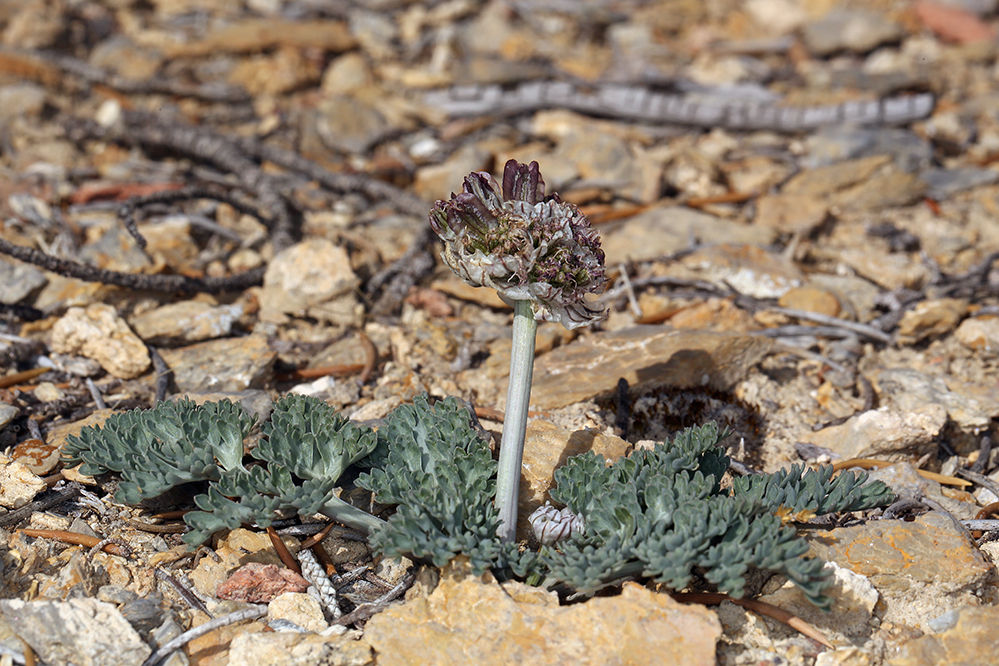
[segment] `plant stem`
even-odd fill
[[[533,313],[532,304],[530,300],[517,300],[515,306],[510,375],[498,469],[496,499],[500,522],[496,535],[504,542],[512,542],[516,534],[519,492],[528,410],[532,383],[537,324]]]

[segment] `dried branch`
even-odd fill
[[[126,273],[98,268],[78,262],[57,258],[34,249],[16,245],[0,238],[0,253],[4,254],[51,271],[63,276],[79,279],[88,282],[99,282],[137,290],[176,293],[209,293],[214,294],[242,290],[262,283],[265,267],[260,267],[225,278],[195,278],[179,275],[150,275]]]

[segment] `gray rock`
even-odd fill
[[[41,112],[46,100],[46,91],[44,87],[33,83],[18,83],[0,87],[0,120],[9,121],[17,116],[30,117],[35,117]]]
[[[765,245],[776,239],[778,231],[774,229],[748,225],[699,212],[686,207],[664,206],[651,209],[605,231],[601,227],[602,245],[608,266],[631,260],[640,261],[675,253],[697,244],[712,244],[723,243]]]
[[[315,114],[316,131],[326,146],[340,152],[359,154],[363,153],[374,144],[386,136],[393,129],[382,114],[372,105],[353,97],[334,95],[320,103]]]
[[[50,666],[140,666],[151,653],[151,649],[143,642],[138,634],[113,605],[88,598],[66,601],[38,601],[0,600],[0,610],[18,635]]]
[[[42,271],[30,265],[0,258],[0,284],[4,285],[0,293],[0,303],[13,304],[20,302],[47,284],[47,279]]]
[[[920,177],[928,186],[927,194],[930,198],[941,201],[958,192],[984,185],[989,185],[999,182],[999,172],[992,170],[973,167],[949,169],[940,168],[930,169],[922,173]]]
[[[234,324],[244,313],[244,305],[238,302],[229,305],[213,306],[207,303],[196,301],[184,301],[160,307],[131,318],[129,322],[137,335],[148,343],[155,345],[186,344],[229,335]]]
[[[276,353],[270,349],[266,339],[261,336],[252,335],[245,337],[214,340],[176,349],[165,349],[160,352],[164,360],[174,373],[174,380],[179,391],[196,392],[237,392],[265,386],[272,376]]]
[[[886,407],[867,411],[852,417],[842,424],[825,428],[816,432],[805,433],[799,438],[802,442],[831,450],[843,459],[878,457],[897,458],[901,456],[916,458],[937,449],[936,439],[947,421],[947,411],[942,405],[924,404],[912,412],[902,412]]]
[[[0,404],[0,429],[2,429],[17,417],[20,413],[19,408],[15,406],[6,404]]]
[[[921,406],[929,404],[941,405],[946,409],[948,417],[964,430],[977,432],[986,429],[995,414],[973,397],[963,395],[950,389],[944,378],[930,376],[909,368],[880,369],[871,379],[877,391],[882,405],[890,405],[902,413],[918,410]]]
[[[834,9],[822,18],[806,24],[803,31],[803,37],[808,50],[816,55],[823,56],[842,51],[866,53],[883,44],[897,41],[903,37],[904,31],[902,26],[888,19],[881,13],[850,8],[852,9]]]
[[[973,503],[962,501],[949,497],[944,494],[940,483],[922,477],[910,463],[904,462],[869,472],[869,478],[873,480],[880,480],[888,484],[901,499],[914,499],[927,498],[939,504],[953,515],[959,519],[974,519],[980,507]]]
[[[910,172],[928,167],[933,161],[933,145],[908,129],[898,128],[869,128],[846,126],[831,126],[820,130],[803,140],[808,154],[802,161],[805,166],[812,169],[842,161],[878,155],[892,155],[897,166],[905,171]]]

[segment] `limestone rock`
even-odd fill
[[[760,601],[772,604],[795,615],[816,627],[834,642],[836,637],[866,636],[870,630],[870,621],[879,597],[879,592],[867,577],[838,565],[834,562],[826,562],[825,569],[831,573],[832,584],[824,593],[833,601],[829,611],[823,611],[807,600],[799,588],[789,581],[777,590],[761,596]]]
[[[303,592],[285,592],[272,599],[268,606],[268,621],[282,619],[291,622],[308,631],[319,633],[330,627],[324,617],[323,611],[318,601],[313,597]]]
[[[324,238],[310,238],[279,253],[268,266],[264,279],[264,286],[260,293],[260,318],[265,321],[272,321],[284,314],[306,316],[310,308],[324,304],[334,299],[345,298],[353,302],[353,296],[349,293],[359,284],[359,280],[352,270],[349,257],[345,249]]]
[[[929,337],[938,337],[947,333],[954,329],[968,311],[968,301],[961,299],[940,299],[921,302],[913,309],[906,312],[900,322],[897,336],[899,344],[910,345]]]
[[[970,318],[963,321],[954,333],[955,337],[964,345],[970,349],[994,353],[999,352],[999,318],[993,317],[981,317],[979,318]]]
[[[31,471],[25,463],[17,459],[13,459],[8,456],[0,455],[0,506],[13,509],[21,507],[33,500],[36,495],[47,488],[46,483]]]
[[[229,649],[228,666],[315,666],[319,664],[334,666],[368,666],[373,663],[371,647],[363,641],[358,641],[354,635],[348,634],[328,637],[314,634],[302,634],[270,632],[240,634],[233,639]]]
[[[165,305],[132,318],[130,322],[137,335],[152,345],[193,343],[229,335],[234,323],[244,314],[244,307],[241,303],[219,306],[215,306],[202,302],[190,300]]]
[[[59,462],[60,450],[58,446],[47,444],[39,439],[28,439],[19,443],[14,449],[12,453],[14,460],[23,463],[33,475],[43,476],[50,473]]]
[[[700,606],[684,606],[667,595],[656,594],[634,583],[626,583],[620,596],[595,598],[578,605],[560,607],[554,595],[519,583],[505,583],[502,588],[487,576],[483,579],[446,575],[433,594],[394,606],[374,617],[366,625],[364,640],[374,648],[379,666],[419,664],[490,666],[512,664],[658,664],[715,665],[715,645],[722,631],[714,612]]]
[[[904,368],[881,369],[870,378],[883,405],[890,405],[896,410],[903,413],[919,410],[921,406],[930,404],[941,405],[946,409],[948,417],[963,429],[969,431],[987,428],[993,414],[988,405],[984,405],[972,396],[960,393],[960,382],[954,382],[954,387],[959,390],[952,390],[944,378],[930,376],[915,370]]]
[[[980,602],[977,595],[983,593],[995,576],[995,570],[975,545],[966,529],[949,514],[934,511],[916,517],[912,522],[901,520],[879,520],[806,535],[813,552],[826,561],[832,561],[853,572],[867,577],[881,593],[885,606],[882,620],[930,631],[927,621],[950,609]]]
[[[951,627],[939,633],[927,635],[904,643],[886,656],[885,666],[986,666],[993,663],[999,651],[999,632],[995,631],[999,623],[999,608],[994,607],[964,607],[956,611],[956,620]]]
[[[911,412],[902,412],[886,407],[861,413],[852,417],[842,424],[825,428],[816,432],[803,433],[800,437],[801,441],[831,450],[844,459],[903,455],[917,457],[936,449],[936,438],[947,421],[947,411],[941,404],[926,404]]]
[[[98,361],[107,372],[123,379],[131,379],[143,374],[150,365],[150,357],[142,340],[130,329],[125,320],[118,316],[114,308],[108,304],[96,303],[85,308],[73,307],[52,327],[51,347],[56,352],[81,355]]]
[[[767,353],[772,344],[768,339],[728,333],[672,329],[658,326],[637,326],[623,330],[586,336],[541,356],[536,363],[532,393],[532,408],[544,410],[557,409],[615,391],[619,377],[625,378],[634,391],[664,386],[684,388],[709,386],[718,390],[726,390],[745,376],[749,369]]]
[[[610,462],[622,457],[631,447],[631,443],[619,438],[585,430],[573,432],[542,420],[534,420],[529,423],[527,428],[521,477],[518,519],[518,538],[526,538],[530,531],[528,516],[550,498],[548,492],[554,485],[553,474],[555,470],[565,464],[569,457],[589,451],[603,455]]]
[[[635,216],[604,232],[601,228],[602,244],[608,266],[631,260],[637,261],[650,259],[688,249],[692,243],[711,244],[715,243],[756,244],[765,245],[776,239],[777,233],[775,229],[750,226],[683,207],[671,206],[659,206]]]
[[[152,651],[113,605],[90,598],[78,598],[66,602],[6,600],[0,601],[0,609],[19,637],[29,644],[43,661],[54,666],[73,664],[79,666],[140,666]]]
[[[266,338],[260,335],[252,335],[244,337],[227,338],[207,341],[181,348],[160,350],[163,359],[174,372],[174,381],[180,391],[196,393],[207,392],[239,392],[264,387],[272,376],[276,353],[271,350]]]

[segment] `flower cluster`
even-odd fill
[[[597,232],[591,228],[587,219],[575,206],[561,201],[556,194],[545,196],[545,185],[536,162],[526,165],[510,160],[505,166],[502,190],[489,173],[475,172],[465,178],[463,192],[453,195],[449,201],[438,201],[430,212],[430,224],[446,245],[442,257],[455,274],[470,285],[494,288],[505,301],[531,300],[535,319],[560,322],[569,329],[590,324],[604,317],[604,308],[586,300],[586,294],[601,292],[605,286],[604,257]]]

